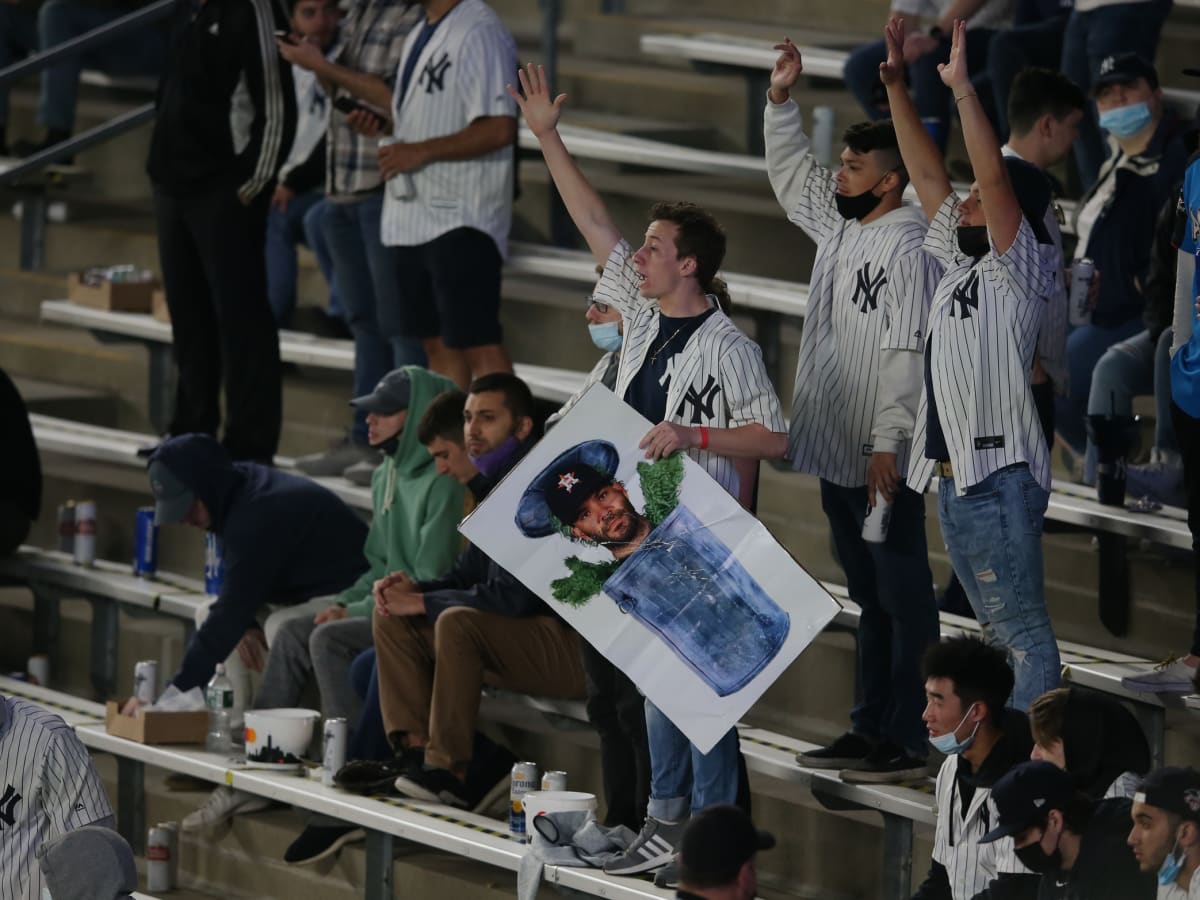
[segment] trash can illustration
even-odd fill
[[[781,648],[790,630],[789,615],[767,594],[719,539],[687,508],[680,503],[603,584],[603,590],[620,608],[654,632],[683,662],[721,698],[744,688],[767,666]]]

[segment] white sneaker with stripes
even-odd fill
[[[604,866],[605,874],[628,875],[651,871],[662,868],[674,860],[686,821],[667,822],[648,816],[637,838],[625,852],[607,861]]]

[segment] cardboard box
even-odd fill
[[[106,706],[106,731],[112,735],[145,744],[204,744],[208,727],[208,710],[189,712],[149,712],[141,709],[135,717],[121,715],[119,704],[110,700]]]
[[[156,286],[156,282],[102,282],[96,285],[85,284],[81,273],[72,273],[68,278],[68,299],[77,304],[108,311],[148,313],[152,311],[152,296]]]
[[[167,306],[165,291],[161,288],[156,288],[153,292],[151,306],[151,314],[154,319],[169,324],[171,320],[169,310]]]

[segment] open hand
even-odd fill
[[[958,18],[954,24],[952,35],[952,43],[949,61],[938,65],[938,70],[944,84],[957,93],[957,89],[968,88],[970,84],[970,77],[968,67],[966,43],[966,21]]]
[[[686,450],[699,446],[699,437],[696,429],[664,421],[653,427],[643,438],[639,444],[639,448],[645,450],[645,458],[654,460],[666,457],[678,450]]]
[[[550,88],[543,66],[528,64],[525,69],[518,69],[519,91],[511,84],[507,85],[507,89],[518,105],[526,123],[536,137],[553,132],[560,120],[562,107],[567,98],[567,94],[560,94],[551,101]]]
[[[905,44],[906,34],[905,22],[903,18],[894,17],[889,20],[885,28],[885,40],[887,51],[887,59],[879,65],[880,81],[886,86],[903,83],[904,73],[904,60],[903,49]]]
[[[770,75],[770,94],[772,102],[781,103],[785,101],[791,88],[795,85],[803,70],[802,58],[798,49],[789,38],[785,38],[783,43],[775,45],[774,49],[781,52]]]
[[[261,674],[265,666],[267,651],[267,644],[262,629],[255,627],[246,632],[237,645],[237,651],[240,659],[247,669]]]

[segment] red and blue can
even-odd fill
[[[134,575],[147,578],[154,578],[157,570],[157,558],[158,528],[155,522],[155,507],[140,507],[136,512],[135,522],[133,571]]]
[[[206,595],[215,596],[220,594],[223,581],[223,548],[221,539],[211,531],[206,533],[204,578]]]

